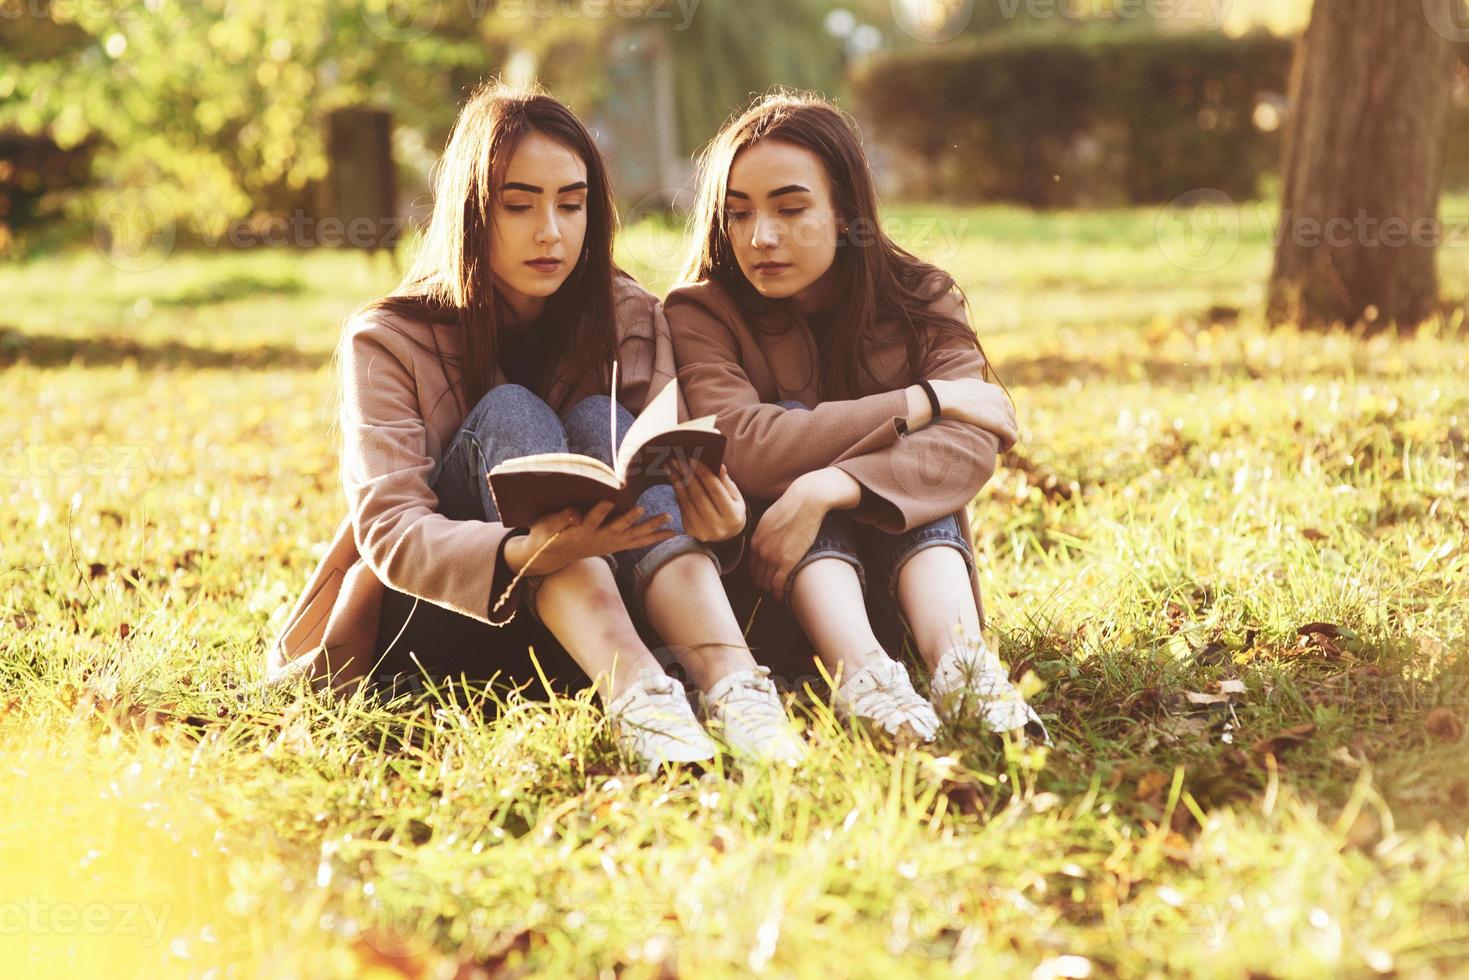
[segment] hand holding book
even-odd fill
[[[580,509],[570,508],[549,514],[531,523],[529,534],[511,539],[505,546],[504,559],[518,575],[548,575],[580,559],[651,545],[668,539],[674,532],[667,527],[668,515],[658,514],[646,518],[642,508],[634,507],[615,515],[613,502],[603,501],[584,513]]]
[[[508,525],[528,528],[547,515],[572,508],[586,512],[599,503],[611,502],[619,513],[632,507],[645,489],[657,483],[670,482],[672,461],[700,461],[713,473],[720,469],[727,441],[715,426],[713,416],[678,422],[677,381],[670,381],[640,414],[623,437],[613,466],[591,456],[568,453],[539,454],[507,460],[492,468],[486,476],[501,521]],[[612,445],[618,445],[614,431]]]
[[[695,539],[710,543],[728,540],[743,531],[747,518],[745,502],[741,493],[722,464],[717,475],[701,461],[693,461],[691,465],[675,460],[671,465],[673,472],[672,486],[680,509],[685,532]]]

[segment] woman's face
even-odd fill
[[[773,299],[800,298],[832,268],[835,258],[841,219],[833,206],[828,179],[820,159],[808,149],[775,139],[765,139],[739,150],[730,169],[725,207],[727,233],[742,273],[760,294]]]
[[[553,294],[569,276],[581,254],[587,226],[587,168],[582,158],[564,145],[540,133],[531,133],[521,140],[495,188],[490,227],[489,265],[496,282],[520,317],[527,320],[539,314],[547,297]]]

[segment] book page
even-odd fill
[[[677,379],[669,381],[659,393],[644,409],[629,428],[624,437],[621,448],[617,453],[615,471],[620,480],[625,480],[627,465],[645,443],[663,432],[678,427],[677,393]]]

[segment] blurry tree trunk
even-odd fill
[[[1300,40],[1292,73],[1290,118],[1284,149],[1282,213],[1269,292],[1269,316],[1273,322],[1294,320],[1309,326],[1359,321],[1410,329],[1435,312],[1438,300],[1436,250],[1440,235],[1437,218],[1456,48],[1440,30],[1449,20],[1449,7],[1463,0],[1315,0],[1309,27]],[[1443,16],[1431,20],[1435,4],[1444,4]]]
[[[392,155],[392,120],[389,112],[368,108],[346,108],[333,111],[327,118],[329,171],[326,186],[326,217],[336,224],[323,224],[310,244],[351,247],[376,252],[383,249],[392,257],[402,230],[403,221],[398,211],[395,173]]]

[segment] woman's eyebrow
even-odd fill
[[[810,193],[810,189],[802,185],[796,184],[789,184],[771,191],[765,196],[769,199],[792,193]],[[749,194],[733,189],[728,189],[725,196],[749,201]]]
[[[539,194],[545,191],[543,187],[519,182],[507,182],[501,186],[503,191],[516,190]],[[587,189],[588,185],[586,181],[578,181],[561,187],[557,190],[558,194]]]

